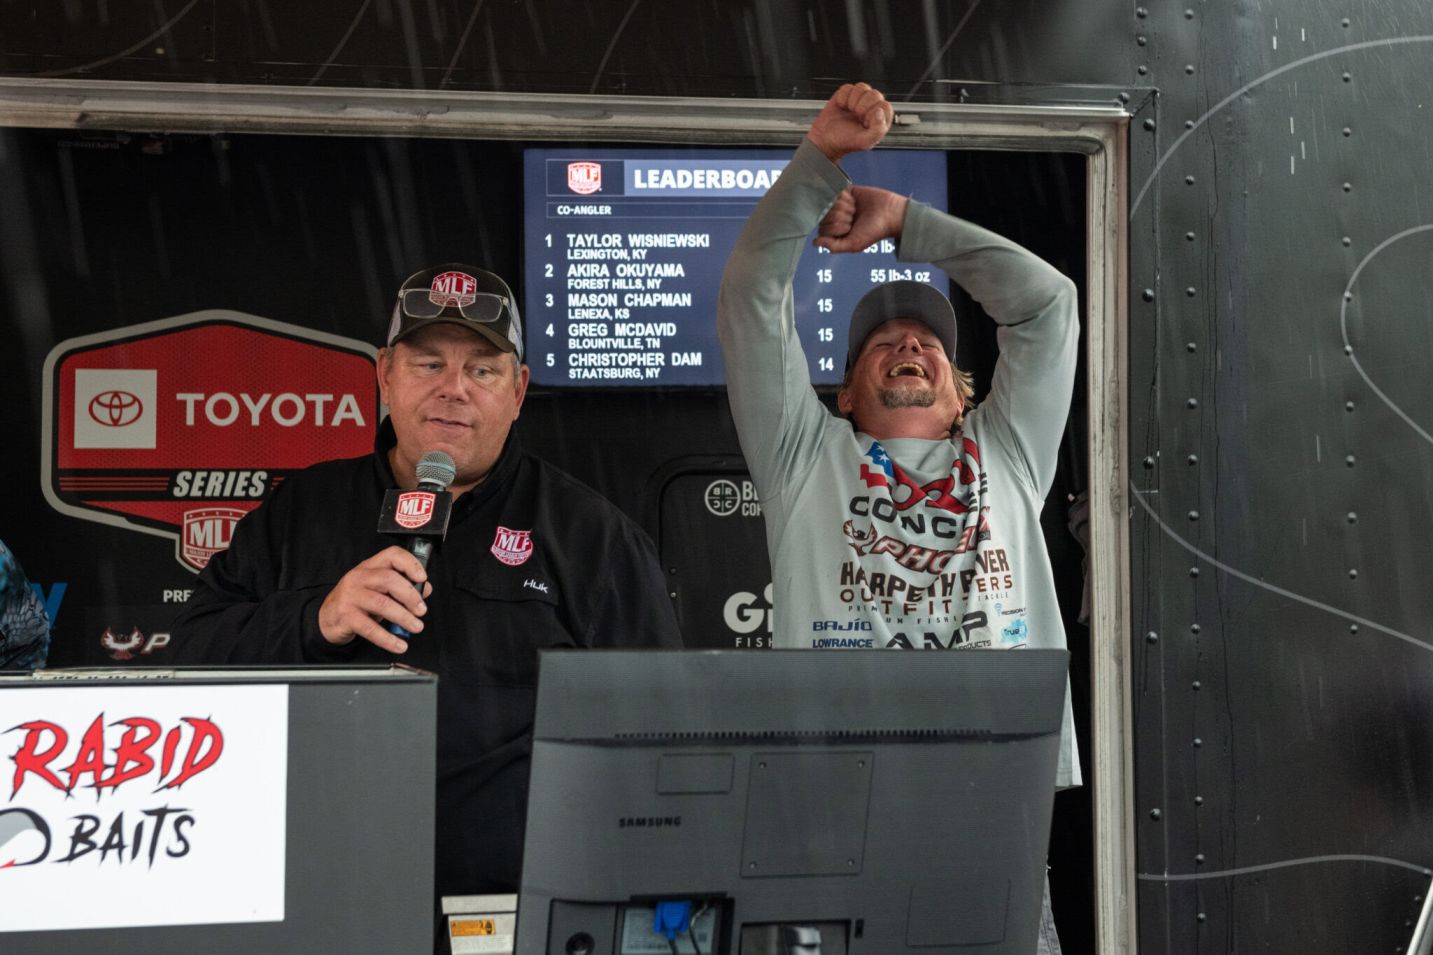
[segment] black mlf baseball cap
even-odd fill
[[[386,341],[391,346],[417,329],[440,323],[456,324],[473,330],[504,351],[514,353],[520,361],[523,355],[521,322],[516,300],[506,283],[497,275],[482,269],[458,263],[450,263],[415,273],[405,280],[398,293]]]

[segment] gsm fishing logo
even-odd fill
[[[12,765],[10,803],[28,791],[33,803],[0,808],[0,871],[46,863],[153,867],[190,854],[197,812],[179,803],[178,789],[218,764],[224,754],[224,734],[210,718],[184,717],[167,729],[158,720],[134,715],[107,723],[99,713],[71,747],[71,735],[61,724],[41,719],[26,721],[0,734],[23,733],[19,747],[9,758]],[[95,792],[94,812],[44,812],[31,807],[55,801],[56,792],[67,803],[79,789]],[[101,806],[101,796],[142,793],[148,787],[148,805],[136,805],[132,798],[119,810]]]
[[[376,350],[366,343],[231,310],[207,310],[67,340],[52,348],[44,364],[41,484],[50,506],[66,515],[173,539],[178,563],[196,573],[228,546],[237,523],[291,472],[322,460],[358,456],[370,452],[379,409],[374,369]]]

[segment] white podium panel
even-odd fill
[[[400,667],[40,671],[29,677],[0,677],[0,899],[0,949],[9,952],[67,952],[92,948],[113,952],[423,951],[432,945],[436,678]]]

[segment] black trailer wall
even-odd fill
[[[1428,375],[1432,209],[1425,171],[1433,154],[1433,9],[1419,0],[1132,3],[1095,2],[647,3],[219,4],[194,1],[165,8],[13,4],[0,8],[0,71],[9,76],[394,88],[823,99],[842,79],[868,79],[900,102],[1123,103],[1132,112],[1128,266],[1131,594],[1139,944],[1145,951],[1391,951],[1407,942],[1433,867],[1433,739],[1427,730],[1433,695],[1433,611],[1423,572],[1433,554],[1433,386]],[[0,528],[57,608],[57,662],[79,660],[120,607],[163,612],[163,590],[185,586],[169,542],[91,526],[51,510],[39,492],[40,363],[58,340],[197,307],[286,308],[285,321],[352,334],[355,311],[375,334],[406,254],[445,254],[456,235],[496,261],[513,254],[511,224],[481,175],[448,202],[448,220],[383,218],[418,203],[381,194],[394,162],[485,168],[462,145],[361,142],[337,162],[322,143],[297,158],[268,157],[269,189],[223,157],[221,138],[169,138],[149,156],[140,137],[99,159],[78,133],[7,132],[0,141],[0,257],[6,326],[18,332],[3,359],[13,441]],[[710,474],[740,474],[720,395],[638,394],[593,400],[540,395],[524,417],[527,438],[652,523],[663,493],[697,495]],[[307,242],[298,203],[275,186],[305,161],[323,164],[309,176],[343,208],[346,248]],[[181,158],[203,156],[192,215],[174,218],[148,200]],[[217,254],[203,223],[231,223],[234,243],[269,264],[262,278]],[[723,526],[719,568],[759,553],[760,529]],[[132,195],[79,192],[93,163],[131,171]],[[94,229],[113,236],[108,259],[88,244]],[[247,136],[241,150],[279,148]]]

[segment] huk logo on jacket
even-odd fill
[[[322,460],[363,455],[371,450],[378,409],[372,345],[233,311],[209,310],[62,341],[49,353],[44,366],[42,488],[52,508],[71,516],[174,539],[176,559],[195,572],[229,544],[237,522],[289,473]]]

